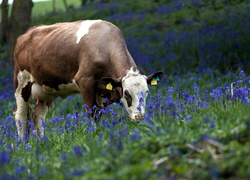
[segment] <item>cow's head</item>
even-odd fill
[[[139,121],[144,114],[145,113],[146,99],[149,91],[148,88],[148,84],[153,85],[157,85],[158,83],[161,79],[163,75],[163,73],[161,72],[157,72],[148,76],[146,76],[142,74],[137,70],[133,70],[133,68],[129,69],[126,74],[121,80],[110,78],[102,78],[101,81],[105,86],[106,89],[110,91],[112,98],[112,96],[119,99],[115,99],[111,100],[114,102],[120,99],[121,99],[125,107],[128,112],[130,117],[135,121]]]

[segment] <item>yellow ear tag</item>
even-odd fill
[[[151,81],[151,85],[157,85],[157,82],[155,78],[154,77]]]
[[[112,88],[112,85],[110,81],[106,86],[106,89],[111,90],[112,90],[113,86]]]

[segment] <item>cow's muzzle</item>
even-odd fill
[[[142,121],[143,115],[141,113],[140,114],[136,114],[133,119],[134,122],[140,122],[141,119]]]

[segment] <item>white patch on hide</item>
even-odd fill
[[[145,111],[146,102],[146,98],[148,93],[148,89],[147,80],[146,82],[147,77],[145,75],[141,75],[138,70],[134,71],[132,67],[130,70],[128,70],[126,75],[122,78],[123,96],[121,99],[131,118],[135,120],[137,115],[144,115]],[[127,101],[124,95],[125,90],[127,90],[130,94],[132,98],[132,106],[128,107]],[[141,99],[141,103],[140,101]]]
[[[102,21],[100,20],[86,20],[82,22],[76,34],[77,38],[76,43],[78,44],[83,36],[87,34],[88,34],[89,30],[89,29],[94,23]]]
[[[62,98],[66,98],[68,95],[72,95],[78,93],[80,93],[80,90],[75,80],[73,79],[71,83],[65,84],[63,84],[59,85],[59,91],[56,92],[56,94]]]
[[[35,100],[40,99],[38,100],[49,102],[51,102],[58,97],[65,98],[70,95],[76,94],[80,92],[80,90],[77,84],[74,79],[73,79],[71,83],[66,84],[62,84],[58,86],[58,89],[60,90],[57,90],[48,86],[43,85],[41,86],[35,82],[32,86],[31,90],[32,98]]]
[[[16,90],[15,91],[15,95],[17,108],[15,112],[14,112],[16,124],[18,132],[18,136],[20,140],[21,139],[25,137],[28,116],[29,106],[28,102],[25,102],[22,96],[22,90],[28,83],[33,81],[33,77],[31,75],[28,71],[24,70],[25,71],[20,71],[17,76],[18,86]]]

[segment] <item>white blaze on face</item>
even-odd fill
[[[82,22],[76,34],[77,38],[76,43],[78,44],[83,36],[87,34],[88,34],[89,30],[89,29],[94,23],[102,21],[100,20],[86,20]]]
[[[148,93],[148,89],[147,80],[146,82],[147,77],[145,75],[141,75],[138,70],[134,71],[133,72],[132,67],[123,78],[122,81],[123,92],[123,96],[121,99],[123,103],[131,118],[136,121],[138,116],[143,116],[145,112],[146,100],[146,98]]]

